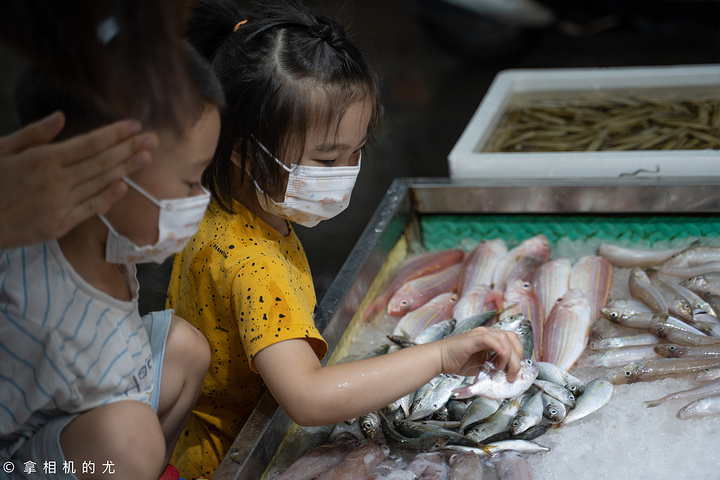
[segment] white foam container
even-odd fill
[[[514,69],[502,71],[496,76],[477,110],[448,156],[450,178],[580,178],[628,176],[651,177],[697,176],[701,177],[720,176],[720,150],[666,150],[587,152],[542,152],[494,153],[482,152],[512,99],[515,95],[554,92],[565,93],[620,90],[637,89],[638,93],[653,88],[691,89],[717,87],[720,97],[720,65],[678,65],[680,66],[552,69]]]

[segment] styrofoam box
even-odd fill
[[[496,76],[478,108],[448,157],[450,178],[496,178],[501,177],[548,178],[609,177],[634,175],[640,177],[677,176],[720,176],[720,150],[656,150],[634,151],[486,153],[482,151],[514,95],[553,92],[565,93],[620,90],[624,92],[635,90],[639,93],[652,88],[689,89],[717,87],[720,97],[720,65],[683,65],[678,66],[551,69],[518,69],[502,71]]]

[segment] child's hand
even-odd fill
[[[491,329],[483,327],[478,327],[465,333],[436,342],[440,350],[441,368],[442,373],[455,373],[463,375],[473,375],[477,373],[478,369],[488,358],[488,354],[492,351],[496,352],[493,359],[499,371],[505,370],[508,381],[514,381],[519,371],[523,354],[523,347],[516,333],[497,329]]]

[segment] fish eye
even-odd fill
[[[628,370],[626,370],[625,369],[624,374],[627,377],[631,377],[632,375],[632,371]]]
[[[675,352],[677,349],[675,345],[671,345],[667,347],[669,352]]]

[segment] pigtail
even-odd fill
[[[197,0],[192,9],[192,19],[188,25],[186,36],[192,45],[207,59],[212,61],[221,46],[227,41],[229,37],[236,33],[236,26],[240,27],[243,23],[242,15],[236,4],[230,0]]]

